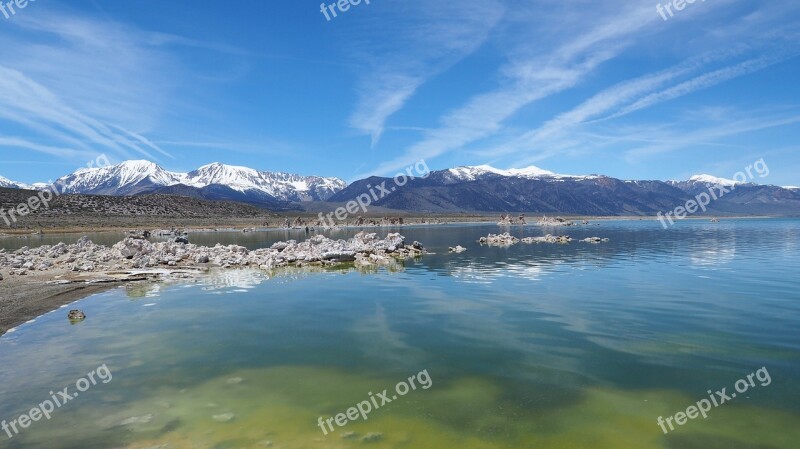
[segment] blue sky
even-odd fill
[[[718,0],[696,1],[665,21],[656,10],[657,1],[376,0],[353,7],[328,22],[320,10],[320,0],[255,1],[157,0],[37,0],[7,19],[0,13],[0,175],[22,182],[46,181],[77,169],[104,152],[111,160],[149,159],[172,171],[186,171],[214,161],[268,170],[341,177],[349,181],[371,174],[390,175],[423,157],[432,169],[485,164],[507,169],[534,165],[561,173],[580,174],[601,173],[624,179],[685,179],[698,172],[728,177],[762,157],[772,170],[763,183],[800,186],[800,3],[792,0],[768,1]]]

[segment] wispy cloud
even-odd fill
[[[467,0],[455,3],[409,0],[396,5],[386,4],[387,14],[393,14],[396,18],[389,27],[385,21],[372,29],[373,35],[382,37],[365,42],[351,42],[348,49],[353,55],[358,76],[357,89],[358,100],[356,108],[349,119],[349,124],[358,131],[371,136],[373,146],[377,143],[386,128],[387,119],[400,110],[422,85],[475,51],[485,42],[505,11],[503,4],[496,0],[481,1]]]
[[[135,152],[153,159],[152,154],[141,145],[141,141],[133,141],[125,135],[114,131],[111,127],[68,106],[55,94],[40,84],[30,79],[20,72],[0,65],[0,106],[4,111],[1,117],[24,126],[29,126],[52,136],[65,136],[67,141],[83,148],[92,147],[96,152],[109,151],[126,157]],[[64,148],[59,151],[53,146],[28,141],[27,148],[38,151],[45,151],[49,154],[67,157],[76,153],[74,149]],[[6,146],[18,146],[22,139],[4,140]],[[16,141],[16,145],[9,144]],[[80,141],[87,142],[81,145]]]
[[[632,33],[654,20],[651,9],[630,6],[623,15],[617,10],[603,18],[594,17],[584,22],[580,28],[588,31],[565,40],[552,51],[542,50],[526,41],[522,48],[512,48],[512,60],[499,69],[505,80],[497,89],[472,97],[463,106],[448,113],[441,119],[441,126],[425,134],[423,140],[413,145],[402,155],[377,167],[374,172],[383,173],[397,169],[410,160],[425,158],[429,159],[490,136],[503,130],[503,122],[528,105],[578,85],[591,73],[603,63],[618,55],[630,43],[629,39]]]
[[[4,44],[0,49],[0,117],[5,123],[5,134],[15,133],[21,137],[1,139],[0,146],[22,148],[68,159],[104,152],[121,158],[144,157],[156,160],[170,155],[138,132],[131,132],[127,128],[150,129],[159,117],[166,87],[154,73],[169,66],[168,61],[143,42],[144,34],[118,23],[99,21],[73,15],[67,12],[41,9],[35,14],[25,14],[15,18],[12,28],[0,32]]]
[[[793,55],[770,55],[752,59],[734,65],[709,72],[658,92],[654,92],[638,100],[610,116],[608,119],[620,117],[642,109],[692,93],[747,74],[755,72],[782,61]]]
[[[521,43],[509,51],[511,60],[498,71],[506,78],[495,90],[474,96],[462,106],[444,115],[438,128],[424,133],[422,140],[408,147],[402,155],[380,165],[372,173],[388,173],[413,160],[424,158],[428,160],[455,150],[481,155],[482,160],[515,157],[514,165],[524,165],[560,155],[577,156],[605,150],[608,144],[623,137],[602,130],[598,122],[612,122],[625,116],[764,69],[796,56],[800,48],[793,22],[779,22],[794,6],[778,5],[750,8],[750,12],[741,17],[731,16],[730,27],[700,29],[680,48],[665,56],[664,61],[679,61],[667,68],[659,68],[597,91],[573,108],[556,114],[528,130],[521,131],[507,122],[530,105],[569,90],[575,91],[591,78],[594,85],[605,62],[620,58],[633,51],[641,52],[642,42],[682,34],[683,26],[692,27],[692,19],[709,16],[711,11],[703,10],[668,28],[650,6],[640,7],[619,3],[617,9],[567,7],[561,26],[569,32],[559,32],[546,25],[535,28],[540,40]],[[760,129],[734,126],[724,131],[718,128],[692,135],[699,139],[710,139]],[[469,149],[480,141],[484,144],[482,150]],[[608,138],[593,141],[598,132]],[[726,5],[731,6],[740,2],[729,0]],[[781,126],[779,119],[773,126]]]
[[[691,130],[687,130],[685,123],[676,122],[674,126],[660,130],[648,129],[642,130],[637,133],[630,133],[625,138],[634,140],[644,135],[649,135],[653,143],[642,146],[637,146],[625,152],[624,157],[632,163],[651,155],[671,151],[676,151],[691,148],[697,148],[704,145],[717,145],[720,139],[800,123],[800,114],[796,113],[792,114],[772,114],[766,117],[750,117],[741,118],[731,117],[727,118],[724,123],[706,126]]]
[[[48,146],[29,141],[23,138],[0,136],[0,147],[7,147],[21,149],[25,149],[39,152],[53,156],[65,158],[95,158],[96,154],[89,152],[81,151],[70,148]]]
[[[520,153],[534,153],[518,159],[517,163],[535,162],[579,147],[584,154],[597,145],[596,135],[591,135],[588,129],[599,122],[609,121],[692,93],[759,70],[792,57],[797,50],[789,51],[783,47],[775,53],[747,60],[692,77],[685,81],[681,79],[706,69],[709,65],[722,62],[742,55],[743,49],[709,53],[689,59],[668,69],[623,82],[600,92],[575,108],[508,142],[498,145],[483,153],[487,157],[498,157],[505,154]],[[586,138],[577,138],[583,134]]]

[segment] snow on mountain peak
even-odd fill
[[[180,184],[201,189],[213,185],[222,185],[242,193],[255,192],[265,193],[279,200],[292,201],[303,201],[327,198],[345,187],[346,183],[336,178],[327,178],[264,172],[247,167],[228,165],[217,162],[205,165],[188,173],[177,173],[168,171],[153,162],[142,160],[130,160],[111,166],[99,168],[83,168],[60,180],[65,193],[83,193],[113,195],[125,195],[151,191],[157,188],[171,186]]]
[[[103,174],[107,173],[119,180],[119,186],[126,186],[133,185],[148,179],[153,183],[159,185],[170,185],[178,183],[181,178],[180,174],[168,172],[158,165],[152,162],[144,160],[133,160],[129,161],[125,161],[117,165],[101,168],[99,174]]]
[[[557,178],[580,178],[580,176],[567,175],[557,174],[551,171],[545,170],[535,166],[531,166],[519,169],[514,168],[505,170],[496,168],[489,165],[481,165],[477,166],[463,166],[446,170],[455,178],[462,181],[472,181],[483,175],[492,174],[507,177],[538,178],[544,177]]]
[[[733,186],[740,183],[732,180],[716,177],[712,175],[704,174],[692,176],[689,180],[691,182],[700,182],[710,184],[726,186]]]
[[[151,170],[161,168],[153,162],[145,160],[128,160],[120,163],[115,166],[119,167],[123,167],[132,169],[143,170]]]
[[[9,188],[18,188],[21,184],[14,181],[12,181],[2,176],[0,176],[0,187]]]
[[[204,187],[213,184],[220,184],[225,185],[239,191],[243,191],[254,187],[264,191],[264,181],[263,176],[256,170],[246,167],[226,165],[215,161],[214,163],[205,165],[185,175],[185,183],[192,186],[199,187]]]
[[[502,175],[504,174],[502,170],[497,169],[488,165],[481,165],[479,166],[462,166],[446,170],[456,179],[466,181],[472,181],[483,175],[490,173]]]
[[[233,173],[238,172],[257,173],[257,170],[242,166],[238,166],[230,165],[218,162],[214,162],[203,166],[194,171],[201,172],[224,172]]]
[[[519,169],[510,169],[506,171],[510,174],[514,176],[529,177],[552,176],[566,176],[564,175],[558,175],[551,171],[545,170],[535,166],[530,166],[525,168]]]

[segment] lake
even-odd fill
[[[89,318],[73,326],[66,318],[67,307],[45,315],[0,338],[0,420],[15,421],[18,432],[0,430],[0,448],[73,449],[416,448],[768,449],[797,447],[800,436],[800,262],[800,220],[684,221],[665,231],[657,221],[601,221],[599,225],[545,230],[535,226],[506,228],[518,237],[568,232],[573,238],[608,237],[610,242],[480,247],[478,237],[506,230],[493,224],[402,227],[408,242],[420,240],[432,254],[379,270],[286,270],[276,273],[246,270],[219,271],[202,279],[162,284],[137,284],[88,297],[69,307],[82,309]],[[264,232],[191,234],[193,244],[238,243],[253,249],[306,234],[297,230]],[[693,420],[676,414],[718,394],[724,387],[729,398]],[[19,417],[52,398],[66,402],[22,429]],[[34,237],[0,240],[6,248],[39,245]],[[339,425],[350,409],[360,404],[373,410]],[[92,235],[98,243],[114,243],[120,234]],[[47,243],[76,241],[79,236],[48,236]],[[449,255],[447,247],[460,244],[469,250]],[[331,235],[344,239],[356,230],[343,230]],[[67,386],[71,399],[58,395]],[[657,423],[660,416],[674,428]]]

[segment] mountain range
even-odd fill
[[[213,200],[229,200],[261,205],[272,208],[281,208],[292,202],[324,201],[346,186],[345,182],[337,178],[306,176],[277,172],[259,171],[251,168],[212,163],[186,173],[171,172],[150,161],[135,160],[105,167],[80,169],[53,182],[62,193],[72,193],[117,196],[125,196],[147,194],[175,194]],[[46,187],[45,182],[29,185],[14,182],[0,176],[0,187],[39,189]]]
[[[708,214],[731,215],[800,215],[800,189],[738,182],[705,174],[694,176],[685,181],[623,180],[601,175],[564,175],[533,167],[505,170],[485,165],[472,167],[460,167],[432,172],[427,177],[414,179],[402,186],[395,186],[392,178],[372,177],[354,182],[327,200],[333,202],[347,202],[368,191],[371,186],[385,185],[394,187],[394,191],[371,203],[385,208],[412,211],[453,212],[461,211],[508,212],[524,212],[608,216],[633,215],[644,216],[667,212],[717,185],[724,186],[731,191],[709,205]]]
[[[460,211],[557,213],[587,215],[650,215],[671,210],[716,185],[725,186],[731,191],[709,205],[709,214],[800,215],[800,190],[796,187],[782,187],[738,182],[709,175],[696,175],[685,181],[623,180],[601,175],[564,175],[534,167],[504,170],[485,165],[460,167],[430,172],[428,176],[411,179],[403,186],[395,185],[393,178],[372,177],[356,181],[349,185],[341,179],[329,177],[305,176],[213,163],[187,173],[170,172],[150,161],[127,161],[116,165],[100,168],[81,169],[56,181],[64,193],[122,196],[157,194],[174,194],[210,200],[228,200],[253,204],[272,210],[301,209],[310,202],[343,203],[352,200],[382,184],[393,189],[371,204],[385,208],[405,211],[451,213]],[[30,185],[14,182],[0,176],[0,188],[42,189],[47,185],[42,183]]]

